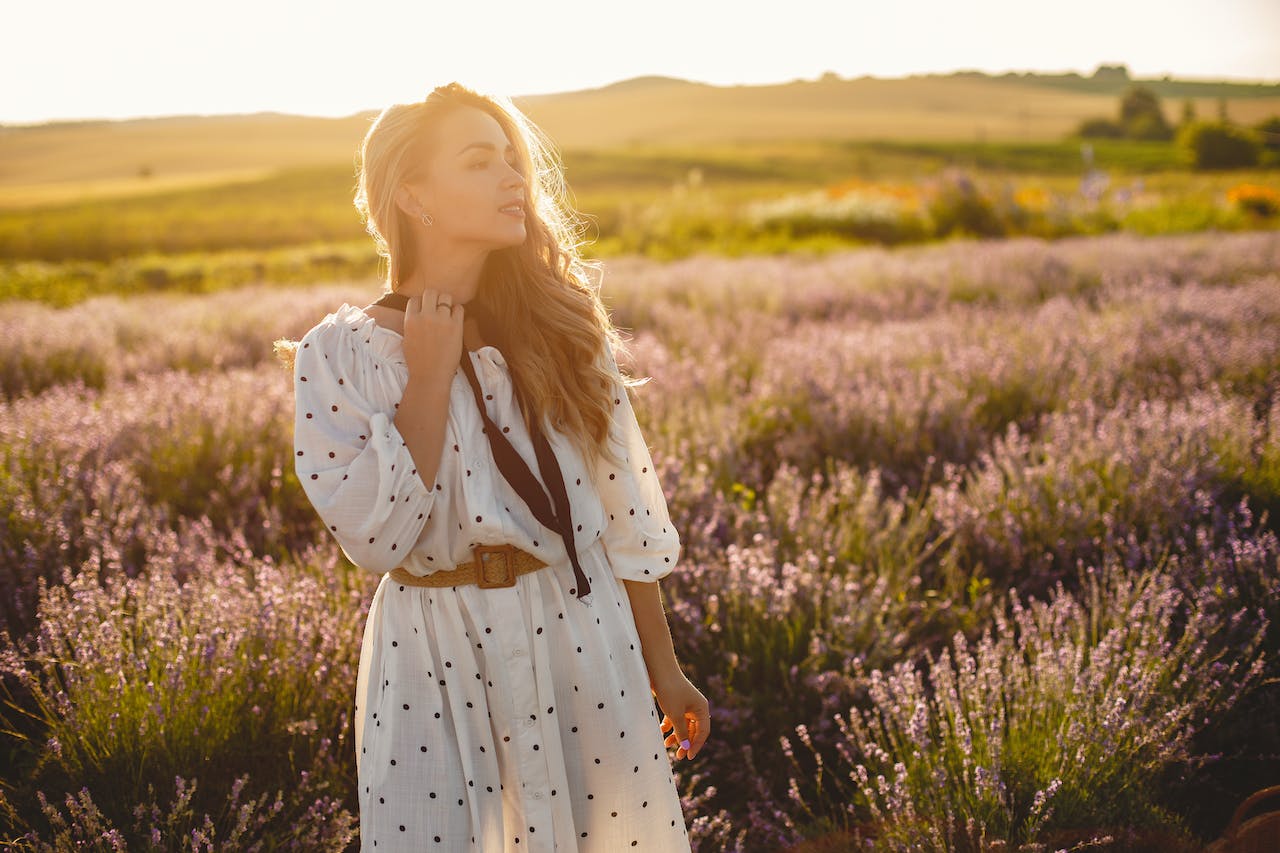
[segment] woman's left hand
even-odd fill
[[[665,741],[666,746],[677,746],[676,758],[691,758],[700,752],[702,746],[710,734],[710,716],[708,699],[677,669],[669,675],[658,679],[651,678],[651,689],[664,715],[660,726],[664,733],[671,729]]]

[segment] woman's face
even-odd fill
[[[498,121],[484,110],[466,106],[447,113],[436,126],[435,150],[418,180],[404,184],[400,198],[401,207],[417,221],[424,210],[433,220],[432,226],[424,226],[427,239],[477,243],[491,249],[522,244],[526,237],[525,214],[526,190],[515,152]]]

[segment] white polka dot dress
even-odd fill
[[[440,469],[432,484],[424,484],[392,419],[408,378],[400,334],[377,324],[362,310],[345,303],[304,335],[295,358],[295,469],[308,497],[350,560],[380,574],[399,566],[421,576],[473,559],[472,545],[511,543],[550,564],[519,577],[512,588],[402,586],[384,575],[374,595],[364,633],[355,698],[355,729],[362,850],[503,853],[542,851],[690,851],[672,770],[623,579],[651,582],[670,574],[680,554],[680,541],[625,389],[616,386],[613,431],[624,466],[600,459],[595,481],[574,445],[553,429],[546,434],[561,466],[572,509],[579,560],[592,588],[585,604],[574,596],[574,574],[562,539],[541,526],[496,466],[470,386],[460,367],[454,377]],[[501,351],[489,345],[470,353],[488,412],[533,471],[539,471]]]

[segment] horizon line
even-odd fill
[[[1052,71],[1029,69],[1010,69],[1002,71],[988,71],[972,68],[957,68],[946,71],[920,71],[897,75],[862,74],[855,76],[846,76],[834,71],[826,71],[814,77],[796,77],[768,82],[716,83],[657,73],[633,75],[596,86],[509,95],[512,100],[553,97],[598,91],[630,82],[649,79],[670,81],[723,89],[765,87],[823,82],[833,78],[842,82],[865,80],[902,80],[920,77],[984,76],[993,78],[1012,77],[1078,77],[1085,80],[1093,79],[1101,68],[1125,68],[1129,80],[1136,82],[1170,82],[1251,86],[1280,86],[1280,79],[1273,80],[1225,76],[1213,78],[1179,77],[1168,71],[1152,76],[1128,75],[1127,64],[1117,63],[1099,63],[1088,75],[1074,69]],[[378,106],[338,115],[292,112],[274,109],[229,112],[144,114],[117,116],[54,117],[35,121],[0,121],[0,129],[30,129],[47,126],[197,118],[225,118],[263,116],[341,120],[381,111]]]

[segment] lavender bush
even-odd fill
[[[969,466],[1011,424],[1030,434],[1048,415],[1088,401],[1107,409],[1128,400],[1173,400],[1215,384],[1246,406],[1269,411],[1274,403],[1280,339],[1269,332],[1278,322],[1273,279],[1231,286],[1155,283],[1110,291],[1099,310],[1059,297],[1017,314],[1000,307],[956,307],[920,318],[890,322],[850,319],[839,322],[808,320],[785,328],[779,318],[727,317],[685,322],[699,330],[697,350],[647,332],[637,337],[636,351],[644,371],[661,378],[649,401],[661,441],[681,458],[707,460],[722,491],[739,482],[764,491],[782,461],[819,472],[830,457],[881,469],[889,487],[918,488],[937,461]]]
[[[1095,310],[1118,293],[1148,298],[1144,312],[1158,312],[1185,289],[1212,287],[1211,299],[1180,306],[1173,328],[1209,321],[1217,337],[1221,356],[1234,347],[1274,346],[1247,331],[1277,314],[1273,304],[1233,292],[1238,286],[1273,288],[1280,263],[1280,242],[1268,231],[1145,238],[1122,234],[1048,241],[1027,238],[981,242],[958,240],[931,246],[858,249],[810,259],[794,256],[737,259],[703,256],[662,264],[639,258],[610,259],[604,279],[605,294],[621,326],[651,332],[680,357],[695,356],[712,370],[711,357],[729,354],[743,369],[763,363],[758,345],[809,321],[829,333],[844,326],[880,326],[893,333],[897,324],[972,308],[990,311],[959,331],[981,332],[986,318],[1022,314],[1052,300]],[[310,324],[344,300],[361,306],[376,297],[377,285],[362,280],[306,288],[248,287],[199,296],[98,297],[63,310],[32,302],[7,301],[0,317],[0,396],[12,398],[78,379],[95,389],[173,369],[196,371],[250,366],[271,360],[271,341],[278,336],[300,336]],[[916,337],[917,368],[931,366],[929,342],[905,328],[901,348]],[[1118,334],[1113,346],[1144,346],[1142,338]],[[1144,325],[1160,342],[1161,316],[1148,316]]]
[[[1034,439],[1012,424],[961,480],[957,478],[934,490],[932,504],[938,522],[952,541],[947,563],[990,578],[998,587],[1016,583],[1025,590],[1042,591],[1058,578],[1069,578],[1077,561],[1096,562],[1113,543],[1134,540],[1184,551],[1195,522],[1216,504],[1207,499],[1250,477],[1252,446],[1260,463],[1274,468],[1280,458],[1280,433],[1261,436],[1246,401],[1214,387],[1175,402],[1138,400],[1104,410],[1089,400],[1046,418]],[[1137,569],[1138,556],[1128,562]]]
[[[5,724],[22,741],[11,755],[27,771],[14,796],[16,808],[35,797],[49,826],[30,831],[27,839],[50,847],[87,840],[121,849],[219,846],[284,839],[301,832],[297,849],[341,849],[352,836],[354,789],[347,765],[353,759],[348,728],[364,600],[372,590],[351,585],[362,576],[338,572],[335,550],[310,556],[314,570],[277,566],[265,559],[248,569],[202,555],[184,585],[158,554],[135,579],[112,574],[100,581],[96,565],[65,573],[63,585],[41,588],[38,632],[20,642],[0,632],[0,673],[11,693]],[[201,775],[232,784],[230,791],[197,787]],[[65,791],[66,816],[43,792]],[[154,793],[176,785],[173,801]]]
[[[0,398],[10,399],[78,381],[89,388],[99,389],[174,369],[194,373],[255,366],[272,358],[271,340],[280,335],[301,336],[314,321],[345,299],[356,302],[367,285],[339,284],[306,289],[254,286],[195,297],[164,293],[130,298],[99,296],[62,310],[37,302],[6,302],[0,317]]]
[[[65,567],[91,560],[104,567],[99,575],[136,574],[145,565],[157,539],[176,533],[194,555],[209,553],[238,558],[268,555],[278,559],[319,539],[314,514],[296,482],[292,462],[290,383],[284,373],[259,370],[190,375],[176,371],[160,374],[147,383],[129,383],[100,392],[72,383],[0,407],[0,491],[8,511],[0,519],[0,557],[6,568],[0,575],[0,624],[16,634],[31,628],[37,579],[57,580]]]
[[[632,369],[656,380],[637,394],[637,409],[685,545],[683,568],[662,584],[679,659],[713,704],[713,739],[696,761],[675,767],[696,850],[781,850],[827,831],[812,849],[839,850],[841,827],[888,828],[885,839],[952,837],[951,844],[1052,844],[1056,833],[1163,825],[1172,836],[1211,838],[1243,795],[1275,778],[1278,649],[1280,441],[1275,437],[1280,243],[1266,233],[939,245],[806,257],[609,262],[604,291],[621,325],[634,327]],[[341,559],[292,476],[290,376],[269,358],[271,339],[298,335],[341,302],[368,303],[376,284],[339,283],[284,292],[253,288],[204,296],[98,300],[61,311],[10,302],[0,320],[0,591],[9,722],[0,740],[2,839],[36,849],[127,844],[130,849],[354,848],[349,721],[353,659],[370,578]],[[966,710],[971,733],[997,726],[1003,740],[981,757],[992,774],[976,800],[974,779],[926,791],[930,772],[962,773],[962,756],[937,746],[959,732],[923,681],[962,665],[961,648],[1021,649],[1028,629],[1023,665]],[[1164,742],[1135,746],[1122,776],[1089,782],[1064,774],[1046,708],[1073,749],[1082,726],[1106,719],[1125,683],[1148,676],[1141,712],[1181,721]],[[1066,631],[1086,614],[1126,615],[1133,642],[1165,633],[1170,670],[1115,640]],[[895,690],[923,695],[931,747],[917,757],[892,741],[916,717],[900,717]],[[1076,693],[1042,680],[1031,653],[1099,681]],[[1077,569],[1110,565],[1115,585],[1094,602]],[[878,789],[876,774],[912,793],[913,814]],[[304,679],[324,651],[332,665],[323,685]],[[1082,795],[1126,781],[1131,800]],[[1031,827],[1031,808],[1055,777],[1060,780]],[[847,776],[861,762],[874,798]],[[209,609],[205,600],[230,589],[237,601]],[[1130,670],[1101,669],[1100,647]],[[1208,645],[1178,646],[1188,629]],[[799,723],[808,751],[790,749]],[[1136,725],[1127,706],[1115,724]]]
[[[1227,615],[1200,600],[1215,595],[1207,589],[1188,599],[1159,571],[1132,573],[1110,562],[1087,576],[1081,601],[1059,587],[1049,601],[1023,603],[1016,589],[1010,591],[1009,615],[997,610],[993,623],[972,651],[963,633],[928,666],[928,688],[921,669],[900,662],[887,671],[872,670],[867,680],[872,708],[835,717],[844,738],[840,767],[827,774],[837,785],[846,773],[874,818],[877,849],[970,851],[1004,841],[1014,849],[1042,849],[1046,837],[1054,844],[1095,827],[1169,826],[1177,820],[1159,807],[1151,783],[1167,765],[1187,758],[1190,740],[1210,716],[1230,707],[1262,673],[1265,656],[1256,652],[1269,622],[1265,612],[1243,607]],[[806,726],[798,726],[798,738],[812,748]]]

